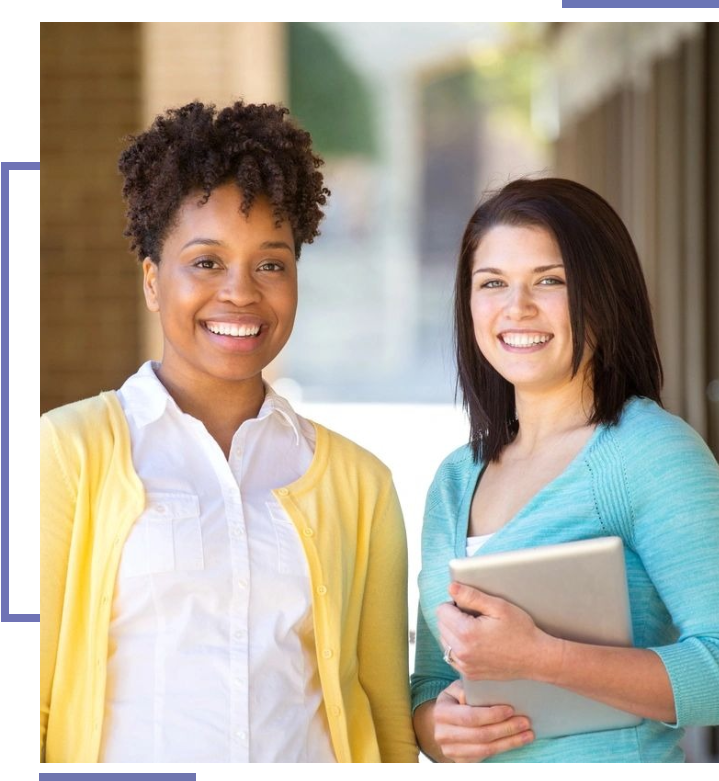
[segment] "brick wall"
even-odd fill
[[[115,166],[124,135],[137,129],[142,118],[140,32],[138,24],[42,23],[41,30],[41,406],[44,410],[118,386],[137,367],[139,347],[139,270],[122,235],[124,227],[121,180]]]

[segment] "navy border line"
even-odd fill
[[[719,8],[719,0],[562,0],[562,8],[615,8],[638,9],[682,9],[686,10],[708,8]]]
[[[84,773],[72,772],[65,772],[39,773],[39,781],[105,781],[109,779],[115,781],[154,781],[159,778],[163,781],[196,781],[196,773],[171,772],[167,773],[141,772],[104,773],[100,771]]]

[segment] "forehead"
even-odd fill
[[[200,191],[195,191],[186,197],[180,207],[168,233],[166,243],[200,236],[216,239],[223,239],[229,236],[244,237],[262,242],[271,239],[284,241],[294,247],[290,223],[286,219],[278,225],[274,210],[269,200],[264,196],[258,196],[254,201],[248,215],[241,211],[243,193],[235,184],[225,184],[214,189],[206,202],[202,203],[204,194]]]
[[[499,225],[490,229],[481,239],[474,254],[472,269],[475,270],[486,266],[514,268],[534,267],[539,265],[562,264],[562,256],[556,240],[551,232],[541,226],[519,226]]]

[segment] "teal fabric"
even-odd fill
[[[702,439],[689,426],[648,399],[633,398],[626,405],[617,426],[598,426],[590,440],[565,471],[541,491],[482,547],[477,555],[617,534],[624,542],[635,646],[653,649],[661,658],[672,682],[677,714],[676,726],[646,720],[634,728],[542,740],[487,760],[495,762],[681,762],[685,758],[679,744],[685,726],[719,724],[719,466]],[[447,597],[449,559],[464,556],[471,499],[483,465],[474,461],[467,445],[450,454],[441,465],[428,492],[422,540],[422,568],[419,578],[420,601],[415,668],[412,678],[413,707],[435,697],[458,675],[443,661],[438,639],[436,609]]]

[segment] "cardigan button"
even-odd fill
[[[331,714],[336,717],[339,717],[341,713],[341,710],[339,706],[335,705],[334,704],[331,708]]]
[[[328,659],[329,659],[333,656],[333,652],[330,648],[327,648],[323,649],[322,654],[323,658]]]
[[[288,495],[289,493],[288,489],[286,488],[280,488],[278,491],[279,495],[284,496]]]
[[[327,588],[325,585],[321,585],[317,587],[317,593],[320,595],[325,595],[327,592]]]
[[[304,527],[303,532],[304,536],[308,537],[312,537],[314,534],[314,530],[309,527]]]

